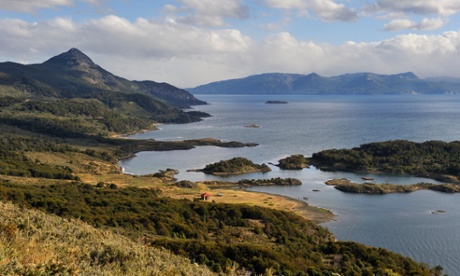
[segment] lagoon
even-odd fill
[[[309,204],[329,209],[337,215],[336,220],[322,225],[329,228],[339,240],[351,240],[373,246],[386,248],[430,265],[441,265],[449,275],[460,275],[460,230],[460,195],[423,191],[407,194],[370,195],[346,194],[324,184],[327,179],[344,177],[356,182],[362,182],[361,177],[368,176],[375,178],[375,182],[386,182],[398,184],[412,184],[420,182],[439,183],[433,180],[409,176],[358,174],[342,172],[325,172],[312,168],[296,171],[283,171],[272,165],[272,172],[222,177],[186,171],[190,169],[202,168],[207,164],[239,156],[247,158],[257,163],[276,163],[280,159],[295,153],[308,156],[323,149],[356,147],[364,143],[401,139],[419,142],[430,140],[454,141],[460,139],[460,95],[402,95],[380,96],[301,96],[197,95],[199,99],[207,101],[210,105],[194,107],[198,110],[208,112],[213,116],[200,122],[182,125],[161,125],[160,130],[134,135],[135,138],[151,138],[159,140],[178,140],[210,137],[230,141],[258,143],[257,147],[239,148],[199,147],[188,151],[144,152],[138,153],[135,158],[123,161],[121,165],[127,173],[144,174],[156,172],[161,169],[172,168],[180,170],[178,178],[195,181],[210,180],[222,180],[235,181],[245,178],[295,177],[301,180],[304,185],[292,187],[253,187],[252,190],[283,195],[298,199],[308,197]],[[265,104],[270,100],[288,101],[288,105]],[[430,211],[442,209],[447,212],[434,215]],[[246,128],[251,124],[257,124],[260,128]]]

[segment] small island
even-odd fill
[[[224,160],[211,164],[206,165],[204,169],[192,170],[188,171],[200,171],[207,174],[218,175],[229,175],[250,173],[257,172],[268,172],[272,170],[265,164],[256,164],[249,160],[245,158],[241,157],[236,157],[229,160]]]
[[[264,103],[269,104],[285,104],[289,103],[287,101],[277,100],[269,100]]]
[[[244,179],[237,182],[238,185],[243,186],[297,186],[302,185],[301,181],[295,178],[284,178],[276,177],[278,178],[264,179]]]
[[[381,184],[372,184],[368,183],[360,184],[351,182],[349,179],[341,178],[343,179],[334,179],[326,181],[324,184],[334,186],[338,190],[349,193],[370,194],[378,194],[401,193],[407,193],[425,189],[447,193],[456,193],[460,192],[460,187],[456,185],[450,184],[443,184],[421,183],[410,185]]]
[[[296,154],[287,157],[278,161],[279,162],[278,167],[284,170],[301,170],[304,168],[309,168],[308,159],[304,156],[300,154]]]

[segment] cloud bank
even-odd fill
[[[215,81],[269,72],[301,73],[306,74],[314,72],[327,76],[357,72],[369,72],[389,74],[411,71],[421,77],[436,76],[447,76],[458,77],[460,66],[460,30],[442,32],[435,34],[409,33],[369,42],[353,41],[337,44],[298,38],[292,33],[282,28],[274,28],[256,38],[230,24],[230,20],[244,21],[254,16],[246,0],[222,0],[218,6],[214,0],[179,0],[162,6],[164,17],[151,19],[143,18],[130,19],[115,15],[110,15],[77,21],[73,17],[58,16],[50,19],[32,22],[17,18],[0,18],[0,60],[24,63],[40,63],[75,46],[88,54],[94,61],[109,71],[128,79],[164,81],[180,87],[191,87]],[[409,29],[415,31],[431,31],[449,23],[449,17],[460,10],[460,1],[411,1],[381,0],[361,8],[359,12],[341,3],[330,0],[288,0],[284,1],[264,0],[264,4],[273,9],[290,13],[295,10],[301,18],[314,14],[322,21],[332,22],[357,20],[357,16],[365,11],[367,17],[371,13],[390,19],[381,29],[387,31],[399,31]],[[20,8],[13,5],[11,0],[0,0],[0,10],[19,9],[23,12],[34,12],[41,9],[75,5],[79,3],[101,4],[101,1],[91,0],[81,1],[64,0],[24,1]],[[409,14],[422,15],[419,20],[408,18]],[[285,18],[285,24],[289,25],[291,20]]]

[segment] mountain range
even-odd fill
[[[460,82],[456,79],[445,79],[441,78],[425,79],[421,79],[411,72],[390,75],[386,75],[370,73],[361,73],[347,74],[330,77],[326,77],[313,73],[306,75],[299,74],[271,73],[250,76],[245,78],[225,80],[211,83],[186,90],[194,94],[240,94],[271,95],[306,95],[313,94],[317,95],[356,94],[364,95],[393,94],[431,94],[460,93]]]

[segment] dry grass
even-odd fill
[[[300,215],[316,223],[326,222],[331,220],[336,216],[328,210],[311,206],[309,206],[304,202],[287,197],[256,192],[251,192],[241,189],[231,189],[225,184],[220,188],[215,185],[209,186],[204,183],[197,183],[196,188],[179,188],[171,185],[162,188],[163,195],[178,199],[187,199],[192,200],[200,198],[201,193],[207,192],[211,194],[211,198],[208,200],[220,203],[243,204],[265,207],[285,211],[290,211]]]
[[[125,237],[110,232],[96,229],[78,220],[67,220],[38,211],[22,209],[9,203],[0,203],[0,275],[7,275],[216,275],[207,268],[195,264],[191,264],[189,260],[172,254],[168,251],[144,246],[141,241],[135,242]]]

